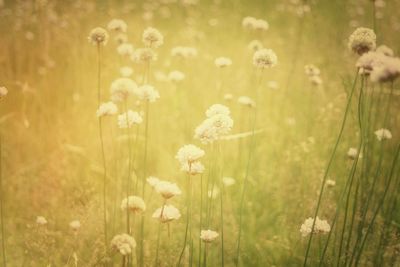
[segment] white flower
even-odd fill
[[[380,53],[386,56],[390,56],[390,57],[394,56],[394,53],[392,49],[385,45],[379,45],[381,46],[377,47],[376,52],[379,53]]]
[[[36,221],[36,222],[38,225],[42,225],[42,226],[47,224],[48,223],[45,217],[41,216],[37,216]]]
[[[205,154],[204,150],[203,150],[196,146],[191,144],[187,145],[185,145],[179,149],[177,153],[175,158],[179,161],[181,165],[187,164],[191,164],[201,159]]]
[[[181,165],[181,171],[185,172],[191,175],[195,175],[200,174],[204,172],[204,166],[201,162],[197,161],[192,163],[191,164],[187,163]]]
[[[97,117],[109,116],[114,115],[117,113],[118,109],[116,105],[112,102],[105,102],[107,103],[102,103],[96,112]]]
[[[253,63],[257,68],[261,68],[261,69],[265,68],[274,67],[277,63],[278,60],[276,55],[273,50],[269,49],[264,49],[264,48],[255,52],[253,58]]]
[[[213,241],[217,238],[218,238],[219,234],[217,232],[210,230],[201,230],[200,237],[200,239],[204,242],[209,243]]]
[[[127,25],[123,20],[119,19],[113,19],[108,23],[107,28],[111,31],[120,32],[125,33],[127,30]]]
[[[317,216],[316,219],[314,227],[314,233],[326,233],[330,232],[331,228],[327,221],[325,220],[320,220]],[[310,217],[311,218],[306,219],[304,223],[301,226],[300,231],[303,237],[304,237],[311,233],[313,224],[314,224],[314,219]]]
[[[374,132],[378,140],[381,141],[387,139],[391,139],[392,137],[392,136],[391,132],[387,129],[381,128],[383,129],[380,129]]]
[[[142,40],[146,47],[156,48],[160,47],[163,43],[163,36],[157,29],[150,27],[149,27],[143,31]]]
[[[373,51],[369,51],[369,52],[362,54],[357,61],[356,66],[356,67],[360,69],[361,74],[369,74],[376,68],[382,65],[384,61],[385,61],[387,57],[381,53],[378,53]]]
[[[229,115],[222,114],[218,114],[204,120],[195,130],[194,138],[198,139],[204,144],[211,143],[219,139],[224,135],[228,134],[231,130],[233,126],[233,121]]]
[[[398,58],[389,57],[385,57],[385,61],[384,59],[381,64],[373,69],[370,75],[370,78],[372,82],[391,82],[395,80],[396,78],[400,76],[400,59]]]
[[[126,100],[130,95],[134,94],[137,90],[137,86],[135,82],[132,79],[128,78],[119,78],[115,80],[112,83],[110,88],[111,98],[114,102],[121,102]]]
[[[73,220],[75,221],[71,221],[69,224],[70,228],[74,231],[78,231],[80,229],[81,225],[80,221],[78,220]]]
[[[268,22],[262,19],[257,19],[254,24],[254,28],[257,30],[261,30],[265,31],[268,30],[269,26]]]
[[[223,177],[222,180],[224,185],[227,187],[234,185],[236,182],[234,178],[230,177]]]
[[[326,182],[326,184],[328,187],[332,187],[336,185],[336,181],[329,179],[327,179]]]
[[[366,28],[361,27],[359,28],[358,28],[351,34],[349,38],[348,45],[349,49],[358,54],[361,55],[369,51],[371,51],[375,50],[376,46],[376,36],[373,30]]]
[[[229,108],[221,104],[214,104],[207,109],[206,113],[205,113],[208,118],[212,117],[216,115],[222,114],[226,115],[230,115],[230,111]]]
[[[6,87],[2,86],[0,86],[0,99],[4,97],[8,94],[8,91]]]
[[[146,63],[157,60],[157,56],[155,52],[150,48],[139,48],[135,50],[131,57],[132,60],[137,63]]]
[[[151,176],[146,179],[148,184],[152,187],[155,188],[158,183],[162,181],[160,179],[156,177]]]
[[[168,199],[181,194],[181,191],[178,186],[174,183],[173,183],[166,181],[161,181],[155,184],[155,188],[156,192],[160,194],[163,198]]]
[[[173,71],[171,71],[168,75],[168,80],[172,82],[179,82],[183,80],[184,80],[185,76],[185,74],[179,71],[175,70]]]
[[[263,48],[263,43],[262,45],[261,41],[257,40],[252,40],[248,45],[248,49],[254,52],[259,50]]]
[[[107,31],[104,29],[100,27],[95,27],[97,28],[92,29],[89,35],[88,39],[90,43],[94,45],[98,45],[103,44],[101,45],[106,45],[109,37]]]
[[[254,107],[256,106],[255,101],[250,98],[251,97],[245,96],[240,96],[238,99],[238,103],[242,105],[250,107]]]
[[[123,77],[130,77],[133,73],[133,69],[131,67],[125,66],[120,68],[120,72]]]
[[[232,60],[230,58],[224,57],[220,57],[216,58],[214,62],[217,67],[222,68],[229,66],[232,64]]]
[[[139,87],[137,91],[137,94],[140,100],[143,100],[151,102],[155,102],[160,96],[158,91],[154,89],[154,87],[150,85],[143,85]]]
[[[117,47],[117,51],[119,55],[124,56],[131,56],[133,54],[134,50],[133,45],[128,43],[122,43]]]
[[[136,246],[136,242],[134,238],[131,236],[127,234],[121,234],[113,237],[113,239],[111,241],[111,248],[119,252],[123,256],[131,254],[133,250],[134,250]]]
[[[179,219],[181,216],[181,215],[178,209],[171,205],[164,205],[164,206],[159,208],[153,213],[152,218],[154,218],[160,220],[160,222],[165,223],[167,223],[171,221]]]
[[[356,158],[358,154],[358,150],[355,148],[351,147],[348,151],[347,154],[349,158],[354,159]],[[359,158],[361,158],[362,157],[360,152]]]
[[[130,209],[128,210],[134,213],[140,213],[145,211],[146,210],[146,206],[142,198],[141,198],[137,196],[129,196],[129,197],[122,200],[121,205],[121,210],[125,210]]]
[[[255,29],[257,23],[257,19],[253,17],[249,16],[248,16],[244,18],[243,18],[242,22],[242,26],[247,29]]]
[[[118,124],[119,128],[124,129],[129,127],[130,129],[134,124],[138,124],[142,123],[143,120],[139,113],[131,110],[126,111],[128,112],[118,115]]]

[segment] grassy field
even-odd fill
[[[137,0],[0,0],[0,182],[1,236],[0,267],[117,266],[274,266],[279,267],[312,266],[400,266],[400,165],[399,160],[400,60],[396,57],[400,49],[400,0]]]

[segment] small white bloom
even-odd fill
[[[387,129],[381,128],[383,129],[380,129],[376,131],[375,130],[375,134],[378,140],[381,141],[387,139],[391,139],[392,137],[392,136],[391,132]]]
[[[316,219],[314,227],[313,232],[317,234],[318,233],[326,233],[330,232],[331,228],[327,221],[325,220],[320,220],[319,217],[316,217]],[[304,237],[310,234],[312,230],[312,227],[314,223],[314,219],[310,217],[311,218],[306,219],[304,223],[301,226],[300,231],[303,237]]]
[[[137,94],[140,100],[148,101],[151,102],[155,102],[160,96],[158,91],[154,89],[154,87],[150,85],[143,85],[139,87],[137,91]]]
[[[117,51],[119,55],[124,56],[131,56],[133,54],[134,50],[133,45],[128,43],[122,43],[117,47]]]
[[[204,172],[204,166],[201,162],[197,161],[192,163],[191,164],[187,163],[181,165],[181,171],[185,172],[191,175],[195,175],[200,174]]]
[[[168,80],[172,82],[179,82],[185,79],[185,74],[180,71],[174,70],[175,71],[171,71],[168,75]]]
[[[134,238],[131,236],[127,234],[121,234],[113,237],[113,239],[111,241],[111,248],[114,250],[118,251],[123,256],[131,254],[133,250],[134,250],[136,246],[136,242]]]
[[[217,58],[216,58],[214,62],[217,67],[222,68],[227,67],[231,65],[232,65],[232,60],[230,58],[224,57],[219,57]]]
[[[163,198],[168,199],[181,194],[181,191],[178,186],[174,183],[173,183],[166,181],[161,181],[157,183],[156,182],[155,188],[156,192],[158,192]]]
[[[160,179],[156,177],[151,176],[146,179],[148,184],[152,187],[155,188],[158,183],[162,181]]]
[[[100,27],[98,27],[93,29],[92,29],[89,35],[88,39],[91,44],[96,45],[101,45],[99,44],[105,45],[107,44],[109,36],[106,30]]]
[[[163,43],[163,36],[157,29],[150,27],[148,27],[148,28],[144,30],[142,38],[143,43],[148,47],[152,48],[156,48],[160,47]]]
[[[118,110],[117,106],[112,102],[105,102],[107,103],[102,103],[96,112],[97,117],[109,116],[117,114]]]
[[[111,31],[119,32],[121,33],[125,33],[127,30],[127,25],[124,20],[118,19],[113,19],[108,23],[107,28]]]
[[[80,229],[81,225],[80,221],[78,220],[74,220],[70,222],[69,225],[72,230],[76,232],[77,231]]]
[[[37,216],[36,221],[36,222],[38,225],[42,225],[42,226],[47,224],[48,223],[45,217],[41,216]]]
[[[326,184],[328,187],[332,187],[336,185],[336,181],[329,179],[327,179],[326,182]]]
[[[137,90],[137,86],[135,82],[132,79],[128,78],[118,78],[112,82],[110,89],[111,97],[112,101],[117,102],[122,102],[126,100],[130,95],[134,94]]]
[[[0,99],[4,97],[8,94],[8,91],[6,87],[2,86],[0,86]]]
[[[125,66],[120,68],[120,72],[123,77],[130,77],[133,73],[133,69],[131,67]]]
[[[137,63],[148,63],[152,61],[156,61],[157,59],[157,54],[150,48],[139,48],[135,50],[131,57],[132,60]]]
[[[213,241],[217,238],[218,238],[219,234],[215,231],[209,230],[201,230],[200,237],[200,239],[204,242],[209,243]]]
[[[224,185],[227,187],[234,185],[236,182],[236,180],[234,178],[230,177],[223,177],[222,180]]]
[[[159,208],[153,213],[152,218],[158,219],[160,222],[165,223],[171,222],[171,221],[179,219],[181,216],[181,215],[178,209],[171,205],[164,205],[164,206]]]
[[[126,111],[128,112],[118,115],[118,124],[119,128],[124,129],[129,127],[130,129],[135,123],[136,125],[142,123],[143,120],[139,113],[131,110]]]
[[[256,105],[255,101],[250,98],[251,97],[245,96],[240,96],[238,99],[238,103],[245,106],[250,107],[255,107]]]
[[[361,27],[359,28],[358,28],[351,34],[349,38],[348,45],[349,49],[358,54],[361,55],[369,51],[371,51],[375,50],[376,46],[376,35],[372,29],[370,29]]]
[[[224,105],[220,104],[214,104],[207,109],[206,113],[205,113],[208,118],[212,117],[216,115],[222,114],[226,115],[230,115],[230,109]]]
[[[175,158],[183,165],[186,164],[191,164],[201,159],[205,154],[204,150],[203,150],[196,146],[191,144],[187,145],[185,145],[179,149],[177,153]]]
[[[146,210],[146,206],[142,198],[141,198],[137,196],[129,196],[129,197],[122,200],[121,205],[121,210],[125,210],[130,209],[128,210],[134,213],[140,213],[145,211]]]

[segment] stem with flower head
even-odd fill
[[[335,154],[343,134],[345,125],[346,123],[348,114],[351,106],[351,102],[355,89],[358,77],[358,68],[357,68],[354,81],[349,95],[344,114],[340,130],[337,138],[326,169],[324,174],[319,192],[319,195],[315,212],[314,216],[314,220],[311,229],[310,236],[308,242],[305,256],[303,264],[303,267],[306,267],[312,240],[314,230],[315,226],[315,218],[317,217],[321,203],[322,199],[322,197],[325,185],[331,165],[332,165]]]
[[[4,213],[3,198],[4,194],[3,190],[2,163],[2,138],[0,134],[0,216],[1,222],[0,220],[1,226],[2,247],[3,261],[3,266],[5,267],[7,266],[6,261],[6,256],[5,239],[4,218]]]
[[[255,109],[252,124],[251,122],[252,128],[252,134],[250,138],[249,152],[248,157],[246,168],[245,176],[243,181],[243,185],[240,199],[239,216],[239,229],[237,246],[236,251],[236,256],[235,260],[236,262],[236,266],[239,266],[240,249],[242,229],[243,212],[244,200],[246,190],[250,171],[250,166],[253,153],[253,151],[255,148],[255,131],[256,123],[257,119],[258,107],[255,107]],[[263,73],[262,68],[260,74],[257,84],[255,92],[255,101],[259,100],[258,99],[258,91],[262,81],[262,75]]]

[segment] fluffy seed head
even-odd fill
[[[95,27],[97,28],[92,29],[89,35],[88,39],[91,44],[96,45],[106,45],[108,41],[109,36],[107,31],[103,28],[99,27]]]

